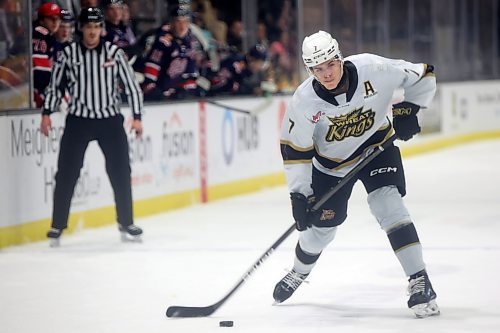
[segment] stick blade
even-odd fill
[[[205,317],[211,315],[216,310],[216,306],[198,307],[173,306],[167,308],[166,315],[168,317],[176,317],[180,318],[197,317]]]

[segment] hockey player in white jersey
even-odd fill
[[[405,273],[409,278],[409,295],[408,306],[420,318],[439,314],[436,296],[428,276],[422,254],[422,249],[415,227],[402,199],[406,192],[404,172],[399,148],[392,145],[360,171],[350,182],[334,195],[316,213],[310,210],[316,198],[320,198],[363,159],[370,150],[386,141],[395,132],[399,139],[407,141],[420,131],[416,113],[431,102],[436,90],[436,82],[432,66],[390,59],[371,54],[360,54],[343,58],[336,40],[327,32],[320,31],[304,39],[302,47],[302,57],[310,76],[296,90],[284,116],[281,131],[281,149],[288,186],[291,194],[292,212],[300,234],[296,247],[293,269],[276,285],[273,296],[278,304],[290,297],[311,271],[323,250],[334,238],[338,227],[347,217],[347,204],[355,182],[360,179],[367,191],[370,210],[388,237],[391,245]],[[404,89],[404,100],[391,106],[394,91],[399,88]]]

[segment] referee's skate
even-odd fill
[[[121,241],[124,242],[142,242],[142,236],[143,230],[135,225],[133,223],[132,225],[126,226],[119,225],[119,229],[121,237]]]
[[[50,247],[59,247],[60,245],[60,240],[62,233],[63,230],[58,229],[54,228],[51,228],[47,233],[47,238],[49,239],[49,243]]]

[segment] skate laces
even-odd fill
[[[126,229],[130,231],[138,231],[139,229],[138,227],[134,225],[129,225],[131,226],[127,226]]]
[[[305,274],[298,273],[292,270],[283,278],[283,282],[287,284],[288,286],[294,290],[298,288],[302,282],[306,279],[307,275]]]
[[[126,226],[120,226],[119,230],[120,229],[122,231],[130,232],[139,231],[140,229],[140,228],[133,224]]]
[[[54,228],[52,228],[48,231],[47,236],[50,238],[56,238],[60,236],[61,236],[62,232],[62,230]]]
[[[412,295],[420,293],[423,293],[425,290],[426,281],[425,276],[420,276],[416,278],[409,281],[408,291],[408,295]]]

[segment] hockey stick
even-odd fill
[[[295,224],[288,228],[288,230],[276,241],[245,273],[234,287],[220,300],[216,303],[208,306],[203,307],[173,306],[169,307],[166,312],[167,317],[205,317],[210,315],[213,313],[229,299],[239,288],[257,269],[274,251],[293,231],[295,228]]]
[[[177,306],[168,307],[166,313],[167,317],[205,317],[212,314],[227,301],[260,266],[276,249],[279,245],[285,241],[295,228],[295,223],[292,224],[278,240],[274,242],[268,250],[249,268],[236,284],[221,300],[211,305],[203,307]],[[393,135],[382,144],[376,147],[375,150],[366,157],[354,168],[349,172],[318,201],[315,204],[311,209],[312,211],[316,211],[358,173],[363,168],[381,153],[395,141],[396,137],[397,136]]]

